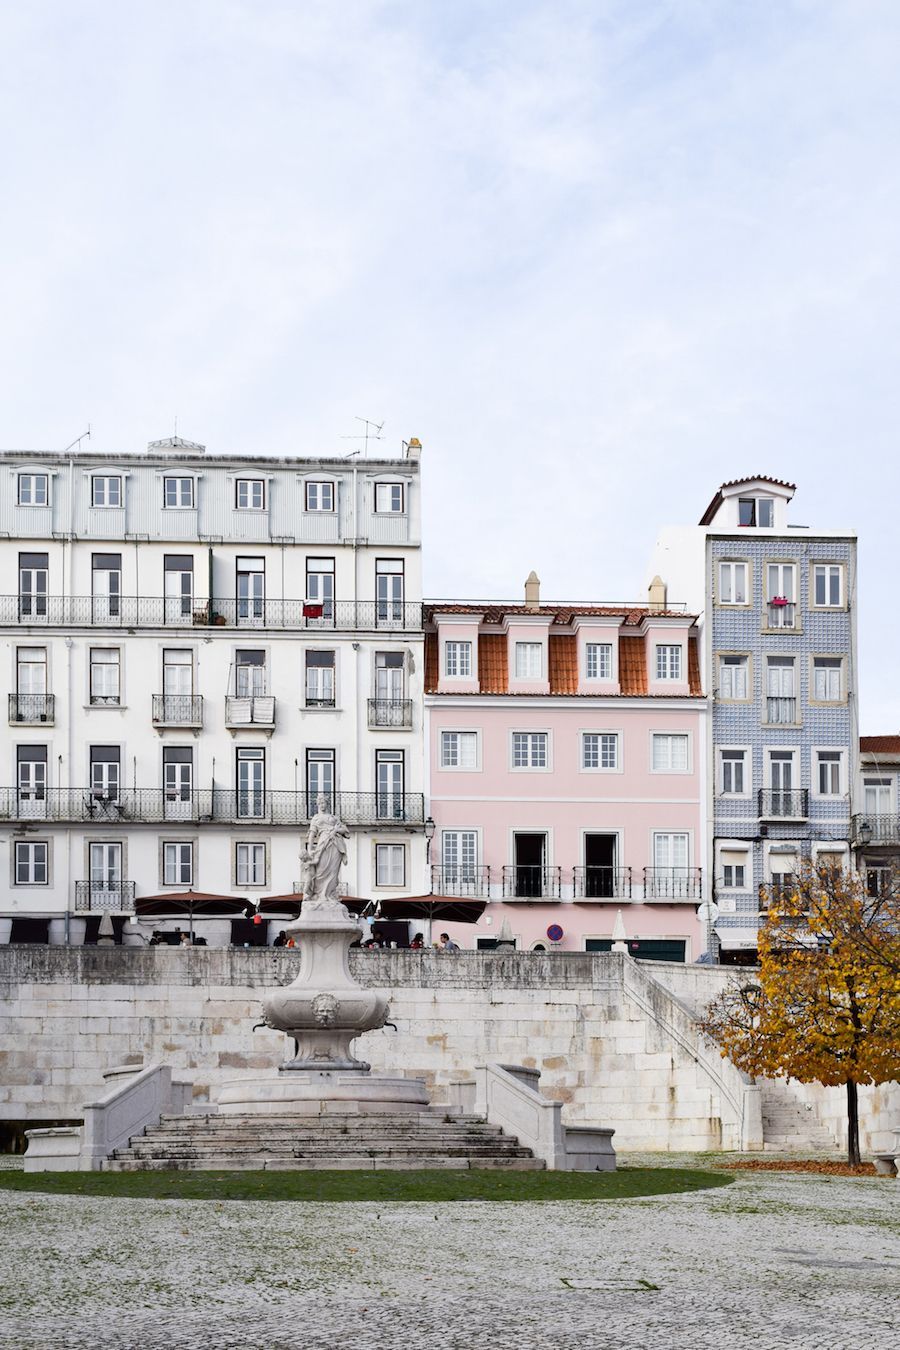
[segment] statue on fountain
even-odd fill
[[[301,852],[301,883],[304,911],[329,911],[338,907],[343,910],[339,895],[339,882],[340,870],[347,860],[347,841],[350,832],[338,816],[327,809],[327,800],[324,794],[318,794],[315,814],[311,819],[306,842]]]

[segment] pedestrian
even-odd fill
[[[456,952],[460,951],[459,946],[451,939],[447,933],[441,933],[439,939],[439,950]]]
[[[285,930],[280,930],[273,943],[273,947],[279,948],[287,946],[287,940]]]
[[[416,933],[410,943],[410,950],[420,950],[424,948],[424,938],[422,933]]]

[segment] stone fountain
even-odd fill
[[[339,898],[339,873],[346,860],[348,830],[338,816],[328,811],[325,797],[319,797],[300,859],[304,897],[300,917],[284,930],[300,944],[300,967],[292,983],[274,988],[262,1001],[265,1024],[292,1037],[296,1052],[274,1074],[229,1081],[222,1085],[218,1096],[219,1114],[315,1114],[359,1112],[412,1112],[428,1109],[424,1079],[372,1076],[370,1065],[354,1057],[350,1048],[355,1037],[385,1025],[390,1007],[383,993],[360,986],[349,970],[349,948],[363,933]]]

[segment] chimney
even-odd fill
[[[667,601],[667,586],[657,574],[651,582],[648,591],[648,602],[650,610],[665,610]]]
[[[540,580],[534,570],[532,570],[525,582],[525,604],[526,608],[538,608],[540,604]]]
[[[405,457],[412,460],[418,460],[421,458],[422,448],[420,440],[416,437],[411,437],[409,441],[405,443]]]

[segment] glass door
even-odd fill
[[[164,619],[167,624],[191,624],[193,617],[193,559],[186,555],[171,555],[164,558]]]
[[[164,815],[166,820],[186,820],[192,817],[192,801],[193,753],[191,747],[178,747],[164,747],[163,754],[164,792]]]
[[[47,818],[47,746],[18,746],[17,751],[17,771],[18,815],[27,818]]]
[[[403,819],[405,812],[404,781],[404,751],[376,751],[376,787],[377,793],[376,814],[379,819]]]
[[[330,812],[334,811],[335,768],[335,753],[333,749],[307,750],[306,761],[307,813],[310,817],[318,810],[318,797],[323,796],[326,811]]]
[[[790,816],[794,814],[792,807],[793,771],[793,754],[789,752],[773,751],[770,755],[770,786],[772,798],[772,814],[778,816]]]
[[[265,777],[264,750],[247,748],[237,751],[237,813],[240,818],[263,818],[265,809]]]
[[[90,885],[90,909],[121,909],[122,856],[122,843],[92,842],[89,847]]]
[[[263,559],[249,558],[240,558],[237,562],[236,582],[237,586],[237,617],[238,623],[249,625],[260,625],[264,622],[265,602],[265,565]]]
[[[121,617],[121,555],[94,554],[92,560],[92,619],[95,624],[107,624],[113,621],[118,622]]]

